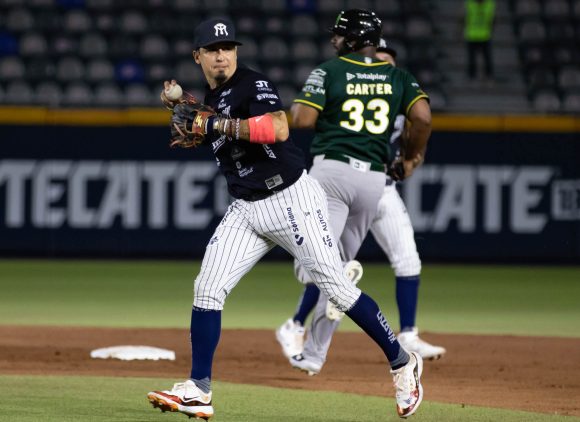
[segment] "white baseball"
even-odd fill
[[[179,99],[183,95],[183,91],[180,85],[178,84],[171,84],[168,88],[164,90],[165,95],[169,101],[175,101]]]

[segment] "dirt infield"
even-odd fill
[[[555,414],[580,416],[580,339],[491,336],[439,335],[424,333],[424,338],[447,347],[448,353],[442,360],[426,363],[424,375],[425,399],[442,402],[515,409]],[[134,376],[175,378],[177,382],[187,377],[190,364],[189,331],[173,329],[121,329],[0,326],[0,374]],[[224,330],[216,356],[213,376],[214,380],[300,389],[330,390],[391,397],[392,387],[383,355],[362,333],[339,333],[335,336],[327,364],[319,376],[309,377],[291,368],[283,357],[274,338],[273,332],[256,330]],[[96,360],[89,357],[91,349],[123,344],[146,345],[168,348],[176,351],[177,361],[136,361]],[[152,386],[144,386],[144,391]]]

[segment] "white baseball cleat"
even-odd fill
[[[314,362],[308,359],[301,353],[300,354],[293,356],[289,359],[291,366],[304,372],[311,376],[317,375],[321,371],[322,365]]]
[[[304,338],[305,330],[299,322],[294,321],[290,318],[276,330],[276,338],[280,345],[285,356],[289,359],[293,356],[301,354],[304,347]]]
[[[390,370],[393,377],[393,384],[396,390],[396,394],[397,414],[402,418],[406,418],[415,413],[422,401],[423,395],[423,388],[420,381],[423,368],[423,362],[421,357],[415,352],[411,352],[409,362],[404,366],[396,370]]]
[[[446,349],[440,346],[433,345],[423,340],[419,336],[417,327],[413,327],[412,331],[405,331],[398,334],[397,339],[403,348],[408,352],[417,352],[424,360],[436,360],[441,358],[446,353]]]
[[[214,412],[212,404],[212,395],[211,391],[206,394],[199,389],[193,381],[189,380],[181,383],[176,383],[171,390],[155,391],[149,392],[147,396],[150,403],[156,408],[160,408],[162,412],[170,411],[171,412],[179,412],[187,415],[193,417],[207,420],[213,416]]]
[[[362,279],[363,273],[363,268],[359,261],[353,260],[345,264],[344,269],[345,274],[350,281],[355,285]],[[326,308],[326,317],[333,321],[339,321],[343,318],[345,314],[337,309],[335,305],[328,301]]]

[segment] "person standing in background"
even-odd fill
[[[465,11],[463,24],[464,32],[464,37],[466,42],[468,59],[467,74],[472,81],[477,77],[477,56],[481,55],[484,62],[485,75],[488,81],[492,81],[494,76],[494,71],[491,47],[491,41],[495,18],[495,0],[465,0]]]

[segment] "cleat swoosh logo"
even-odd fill
[[[207,402],[210,402],[209,396],[196,395],[196,396],[189,397],[185,397],[185,395],[182,399],[182,402],[186,402],[189,403],[193,401],[194,403],[192,404],[200,404],[204,405],[209,403]]]

